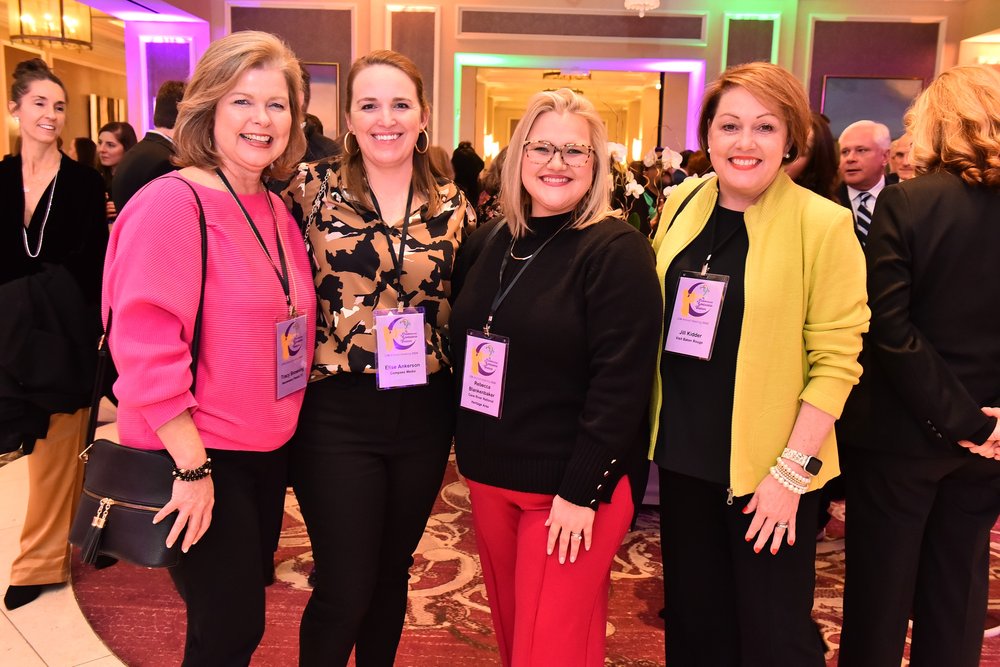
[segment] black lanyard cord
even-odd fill
[[[529,266],[552,240],[572,222],[572,217],[560,227],[547,239],[524,261],[519,270],[515,273],[507,287],[503,288],[503,278],[516,238],[512,238],[508,250],[504,255],[500,266],[497,292],[491,304],[490,312],[483,330],[489,336],[490,330],[495,313]]]
[[[387,239],[389,253],[396,271],[396,282],[395,287],[398,298],[398,304],[400,308],[408,304],[408,299],[402,284],[403,264],[408,233],[408,226],[410,221],[413,192],[413,186],[411,181],[408,191],[401,233],[400,249],[398,258],[393,248],[393,241],[388,223],[384,219],[376,195],[371,191],[372,202],[383,232]]]
[[[288,270],[286,258],[278,230],[278,224],[277,217],[270,194],[265,187],[263,188],[275,227],[275,241],[278,253],[280,265],[280,271],[267,248],[262,236],[249,213],[240,200],[232,186],[220,168],[216,168],[215,171],[243,214],[249,226],[275,273],[281,286],[287,304],[290,318],[295,315],[295,309],[292,303]]]
[[[701,275],[703,276],[707,274],[709,267],[709,263],[713,255],[730,241],[742,227],[737,226],[727,234],[717,246],[715,245],[717,226],[717,221],[719,213],[719,205],[717,204],[714,208],[709,222],[710,228],[709,247],[709,251],[701,269]]]

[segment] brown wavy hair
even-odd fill
[[[389,50],[376,50],[357,59],[353,64],[347,78],[346,89],[345,115],[350,115],[354,98],[354,82],[358,74],[370,66],[383,65],[398,69],[412,81],[416,90],[418,103],[423,117],[430,120],[430,106],[427,100],[421,75],[415,63],[405,55]],[[373,208],[370,188],[368,187],[362,155],[358,148],[356,138],[353,152],[349,150],[348,132],[343,136],[344,155],[340,172],[343,188],[369,209]],[[433,215],[438,213],[442,204],[428,151],[430,142],[429,133],[425,135],[428,143],[424,153],[413,150],[413,190],[427,199],[428,214]],[[418,135],[418,145],[421,140]]]
[[[991,67],[974,65],[956,67],[941,74],[918,98],[907,112],[904,123],[913,140],[912,155],[917,174],[938,171],[946,171],[956,174],[969,184],[984,185],[993,189],[1000,189],[1000,73]]]
[[[240,31],[224,37],[212,43],[200,59],[178,106],[178,115],[173,139],[176,147],[175,165],[182,167],[191,166],[211,169],[221,165],[221,158],[214,144],[214,126],[216,109],[220,100],[233,89],[235,82],[248,70],[274,68],[282,72],[288,88],[288,101],[292,119],[288,143],[284,151],[264,172],[267,177],[279,180],[287,178],[306,152],[306,140],[301,128],[302,114],[300,103],[302,76],[298,61],[285,43],[272,34],[258,31]]]

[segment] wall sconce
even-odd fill
[[[89,7],[73,0],[18,0],[9,2],[11,41],[27,43],[41,46],[54,45],[80,49],[84,48],[92,49],[91,12]]]

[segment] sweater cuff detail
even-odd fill
[[[977,445],[985,444],[989,437],[995,429],[998,421],[997,417],[988,417],[985,424],[974,432],[969,438],[969,440]]]
[[[139,411],[152,431],[156,431],[166,423],[188,409],[192,414],[198,409],[198,404],[194,397],[188,390],[182,394],[150,405],[140,406]]]
[[[559,489],[558,495],[571,503],[596,510],[602,497],[608,495],[611,483],[621,477],[615,470],[619,465],[619,459],[610,457],[607,451],[597,447],[585,447],[578,444],[577,449],[569,463]]]

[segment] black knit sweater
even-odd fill
[[[574,504],[596,508],[599,501],[608,501],[619,478],[646,452],[648,403],[662,318],[662,305],[652,250],[647,239],[631,226],[615,218],[578,230],[562,230],[535,258],[495,314],[491,331],[510,338],[501,419],[460,409],[456,429],[456,452],[461,473],[478,482],[518,491],[556,494]],[[511,247],[511,234],[505,227],[491,237],[495,223],[478,230],[460,250],[453,277],[454,305],[450,321],[457,383],[461,383],[468,329],[482,330],[498,288],[501,262]],[[530,219],[532,234],[514,244],[514,255],[529,256],[562,226],[569,216]],[[502,285],[507,286],[522,262],[509,259]]]

